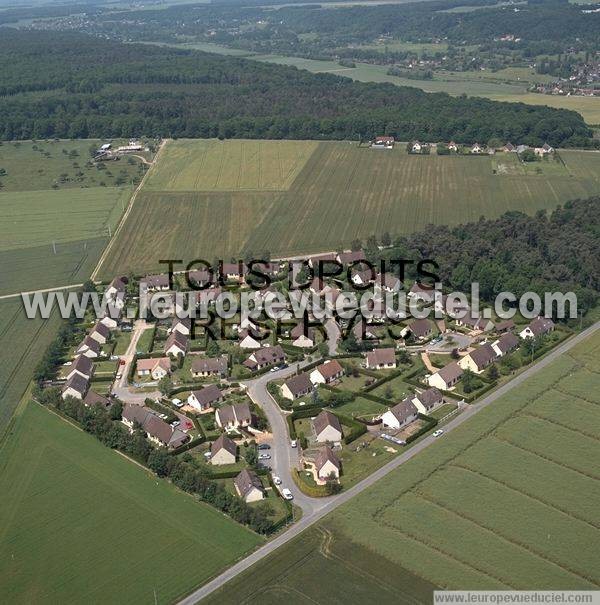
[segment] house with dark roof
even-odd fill
[[[352,263],[357,263],[366,260],[366,255],[361,249],[356,251],[352,251],[337,253],[336,260],[345,266]]]
[[[314,472],[314,477],[317,484],[321,485],[325,484],[328,479],[339,479],[341,472],[341,462],[337,456],[329,446],[323,446],[316,449],[305,450],[302,454],[302,460],[305,466]]]
[[[195,356],[192,362],[190,370],[193,377],[203,377],[216,376],[222,378],[228,377],[228,355],[222,355],[216,358]]]
[[[165,342],[164,351],[166,355],[172,355],[176,357],[179,355],[185,356],[187,352],[189,343],[188,337],[178,331],[173,331],[168,337]]]
[[[234,478],[234,487],[237,494],[247,503],[253,502],[261,500],[265,497],[264,488],[262,482],[254,470],[244,469]]]
[[[507,319],[509,320],[504,320],[499,322],[495,324],[495,328],[494,328],[497,333],[501,333],[510,331],[511,330],[515,327],[514,321],[511,319]]]
[[[495,327],[493,322],[489,319],[481,317],[473,312],[470,308],[469,310],[459,312],[456,316],[455,320],[457,326],[462,326],[472,331],[486,332],[494,329]]]
[[[274,345],[276,346],[263,347],[252,353],[243,363],[243,365],[252,371],[257,371],[269,366],[280,364],[285,362],[285,353],[280,345]]]
[[[373,370],[388,369],[396,368],[397,362],[396,364],[395,352],[393,348],[389,347],[390,348],[383,348],[375,349],[372,351],[366,353],[366,368]]]
[[[90,337],[94,339],[101,344],[105,344],[110,336],[110,329],[106,325],[101,322],[97,322],[94,326],[90,332]]]
[[[122,413],[122,421],[132,433],[135,429],[136,424],[140,426],[149,440],[158,445],[167,447],[171,449],[179,447],[190,440],[190,436],[178,429],[173,427],[161,419],[150,409],[142,406],[126,404]]]
[[[336,360],[330,360],[318,365],[310,374],[310,380],[314,385],[321,384],[330,384],[342,378],[344,374],[344,370],[340,363]]]
[[[99,406],[105,409],[109,409],[112,405],[110,399],[93,391],[94,390],[89,389],[83,399],[84,406],[90,407]]]
[[[500,336],[500,338],[495,341],[491,345],[495,352],[498,357],[502,357],[508,354],[514,350],[519,347],[520,341],[518,336],[511,332],[506,332]]]
[[[80,353],[75,359],[70,367],[68,372],[66,376],[67,380],[73,376],[73,375],[77,374],[88,380],[91,378],[94,372],[94,365],[91,359]]]
[[[413,402],[411,397],[408,397],[384,413],[381,418],[383,426],[393,429],[399,429],[407,425],[416,420],[419,412],[417,408]]]
[[[429,337],[433,334],[433,324],[429,319],[423,318],[421,319],[416,319],[407,326],[401,333],[404,338],[410,334],[417,340],[423,340]]]
[[[416,282],[411,286],[406,298],[411,298],[417,300],[425,302],[430,302],[434,300],[435,292],[435,287],[429,285]]]
[[[494,362],[497,356],[495,351],[491,344],[485,343],[469,353],[458,361],[458,365],[464,370],[468,369],[477,374],[481,373]]]
[[[171,333],[176,331],[180,333],[185,336],[189,336],[191,331],[191,318],[185,318],[173,317],[172,324],[170,330]]]
[[[88,335],[83,340],[79,346],[76,351],[77,354],[82,354],[89,358],[95,358],[99,356],[101,352],[101,346],[99,342]]]
[[[140,285],[143,290],[150,291],[160,291],[169,290],[169,277],[165,273],[160,275],[150,275],[140,280]]]
[[[70,397],[83,400],[89,388],[89,379],[77,373],[74,373],[63,386],[61,394],[63,399]]]
[[[315,346],[315,331],[313,327],[309,326],[305,327],[304,322],[299,322],[290,332],[290,336],[292,340],[292,345],[301,348],[311,348]]]
[[[415,393],[411,400],[412,402],[420,413],[425,414],[431,411],[436,407],[442,404],[444,400],[441,392],[435,386],[420,392]]]
[[[427,379],[429,386],[437,388],[441,390],[449,390],[455,386],[462,376],[463,372],[462,368],[456,362],[452,362],[436,372],[430,375]]]
[[[551,332],[555,329],[555,324],[550,318],[538,317],[530,322],[530,324],[520,332],[519,336],[524,339],[533,338],[549,334]]]
[[[236,281],[240,283],[244,283],[248,270],[248,268],[246,264],[242,262],[232,263],[227,263],[223,262],[221,269],[221,274],[224,280],[229,281]]]
[[[237,446],[234,441],[224,434],[222,434],[213,442],[210,449],[211,453],[210,463],[214,465],[235,464],[237,457]]]
[[[312,392],[313,388],[309,375],[306,373],[301,373],[287,379],[281,387],[282,396],[292,401]]]
[[[216,410],[215,415],[216,424],[221,428],[226,429],[233,429],[250,426],[252,422],[252,417],[250,408],[247,402],[230,405],[225,405]]]
[[[204,387],[199,390],[192,390],[187,400],[187,404],[199,411],[205,411],[223,400],[223,395],[221,391],[216,385],[212,384]]]
[[[322,410],[314,419],[312,423],[316,441],[321,443],[330,442],[335,443],[341,441],[343,434],[342,427],[339,418],[332,413],[326,410]]]

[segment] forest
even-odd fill
[[[425,141],[454,140],[467,143],[495,138],[534,145],[591,147],[599,145],[579,114],[571,111],[496,102],[478,98],[452,97],[443,93],[429,94],[414,88],[357,82],[331,74],[314,74],[291,67],[262,64],[258,62],[192,51],[111,41],[71,32],[4,30],[0,43],[0,57],[3,67],[0,77],[0,139],[80,138],[145,136],[154,137],[196,137],[298,139],[367,139],[384,132],[403,140],[421,139]]]

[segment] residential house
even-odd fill
[[[530,324],[520,332],[519,336],[524,339],[530,338],[534,338],[548,334],[554,330],[555,326],[554,322],[550,318],[538,317],[530,322]]]
[[[220,428],[227,429],[231,429],[250,426],[252,422],[252,416],[248,403],[237,403],[239,404],[225,405],[215,411],[215,422]]]
[[[498,334],[499,333],[507,332],[511,330],[515,327],[514,321],[512,319],[508,319],[508,320],[501,321],[495,324],[495,330]]]
[[[211,454],[210,463],[216,465],[235,464],[237,457],[237,446],[234,441],[224,434],[222,434],[211,444]]]
[[[332,253],[324,253],[326,254],[315,255],[310,257],[308,261],[309,266],[313,269],[319,267],[319,263],[323,263],[332,262],[336,260],[336,255]]]
[[[410,396],[384,413],[381,418],[383,426],[393,429],[398,429],[409,424],[415,420],[416,420],[419,412],[417,408],[410,398]]]
[[[194,356],[191,366],[191,375],[196,378],[201,377],[218,376],[216,377],[225,378],[228,374],[228,355],[222,355],[215,358]]]
[[[83,402],[86,407],[90,407],[99,406],[105,409],[109,409],[112,405],[110,399],[93,391],[94,390],[89,389],[83,399]]]
[[[375,270],[368,268],[364,270],[352,271],[351,281],[354,285],[359,287],[366,286],[374,282],[376,278]]]
[[[394,137],[390,136],[377,136],[371,144],[371,148],[384,149],[392,149],[395,141]]]
[[[126,286],[128,281],[126,277],[122,276],[123,277],[115,277],[109,284],[105,290],[104,295],[107,300],[111,300],[118,304],[122,306],[121,302],[123,302],[124,294],[125,296]]]
[[[301,348],[310,348],[314,347],[316,342],[315,337],[315,329],[309,326],[305,328],[304,322],[300,322],[291,330],[290,335],[293,346]]]
[[[136,363],[136,372],[138,376],[150,376],[154,380],[160,380],[171,373],[171,360],[167,357],[160,358],[138,359]]]
[[[199,411],[204,411],[212,407],[217,403],[223,401],[223,395],[217,385],[211,384],[199,390],[192,390],[187,400],[187,404]]]
[[[188,337],[184,335],[177,331],[173,331],[168,337],[165,343],[164,352],[168,355],[178,356],[179,355],[185,356],[187,352],[188,348]]]
[[[310,374],[310,380],[314,385],[321,384],[329,384],[338,380],[344,375],[344,369],[337,360],[329,360],[317,366]]]
[[[432,410],[437,406],[443,403],[444,399],[442,393],[437,388],[433,387],[416,393],[412,399],[412,402],[420,413],[426,414]]]
[[[261,349],[261,343],[259,339],[258,341],[259,334],[251,330],[243,329],[238,332],[238,346],[243,349]]]
[[[554,150],[551,146],[546,143],[541,147],[538,147],[534,148],[534,152],[536,155],[543,156],[548,155],[554,152]]]
[[[309,375],[306,373],[302,373],[291,377],[285,381],[285,382],[281,387],[282,396],[292,401],[312,392],[313,388]]]
[[[511,142],[508,142],[504,145],[503,150],[503,151],[509,153],[516,152],[516,148],[515,147]]]
[[[254,470],[244,469],[234,478],[234,487],[238,496],[248,503],[262,500],[265,496],[264,490],[262,482]]]
[[[449,390],[457,384],[463,374],[463,370],[456,362],[452,362],[428,377],[427,380],[429,386],[444,390]]]
[[[483,153],[484,149],[484,147],[478,143],[475,143],[471,148],[471,153],[474,154],[478,154]]]
[[[316,441],[321,443],[328,442],[332,442],[333,443],[341,441],[343,434],[342,427],[338,417],[326,410],[322,410],[314,419],[312,423],[316,439]]]
[[[140,285],[142,290],[151,291],[162,291],[169,290],[169,276],[164,274],[162,275],[153,275],[147,276],[140,280]]]
[[[135,429],[135,425],[138,424],[144,432],[149,440],[158,445],[167,447],[171,449],[179,447],[190,440],[190,436],[178,429],[172,427],[161,419],[150,409],[142,406],[126,404],[122,413],[122,422],[128,427],[131,433]]]
[[[414,299],[425,302],[431,302],[434,300],[435,292],[435,287],[425,284],[415,282],[408,292],[407,297],[408,298]]]
[[[421,153],[425,147],[425,144],[422,144],[418,141],[414,141],[411,146],[411,152],[414,153]]]
[[[450,141],[447,146],[448,150],[454,152],[458,152],[458,146],[454,141]]]
[[[235,263],[222,263],[221,272],[222,277],[227,281],[236,281],[240,283],[244,283],[248,270],[248,268],[245,263],[241,262]]]
[[[62,398],[72,397],[78,399],[83,400],[89,388],[89,383],[88,379],[75,372],[62,387]]]
[[[197,270],[190,270],[187,274],[187,280],[192,286],[197,287],[204,287],[208,284],[213,283],[214,277],[211,270],[205,269],[199,269]]]
[[[481,373],[495,361],[497,355],[495,350],[491,344],[487,343],[480,346],[459,360],[458,365],[464,370],[468,369],[477,374]]]
[[[396,361],[394,348],[382,348],[376,349],[366,354],[366,368],[373,370],[388,369],[396,368]]]
[[[280,345],[276,345],[259,349],[251,354],[248,359],[243,362],[243,365],[252,371],[256,371],[272,365],[280,364],[285,362],[285,354]]]
[[[191,318],[184,318],[174,317],[172,323],[169,333],[177,332],[185,336],[189,336],[191,332]]]
[[[100,344],[105,344],[110,336],[110,331],[108,327],[101,322],[97,322],[94,326],[90,332],[89,336],[95,340]]]
[[[495,352],[498,357],[502,357],[508,354],[514,350],[518,347],[520,342],[518,336],[511,332],[507,332],[502,334],[499,339],[493,342],[491,346],[492,346]]]
[[[458,326],[463,326],[472,331],[487,332],[494,329],[494,323],[489,319],[483,318],[475,314],[469,309],[466,313],[457,315],[455,321]]]
[[[122,311],[122,308],[108,303],[106,306],[105,314],[100,321],[100,323],[107,327],[109,330],[113,330],[117,328]]]
[[[403,289],[403,285],[399,278],[388,273],[377,275],[375,281],[375,291],[379,290],[391,293],[396,293]]]
[[[319,449],[319,451],[314,461],[314,467],[318,478],[322,483],[332,478],[339,479],[341,471],[341,463],[339,459],[329,446],[326,446]]]
[[[345,266],[354,263],[358,263],[361,261],[365,261],[366,257],[364,251],[360,250],[355,251],[343,252],[337,254],[336,259],[338,262]]]
[[[80,353],[75,359],[70,367],[68,372],[66,376],[67,380],[76,374],[81,376],[87,380],[90,380],[94,372],[94,365],[91,359]]]
[[[82,342],[79,346],[76,351],[77,354],[82,354],[89,358],[95,358],[99,356],[101,352],[101,346],[99,342],[88,335],[84,338]]]
[[[370,340],[377,340],[378,336],[376,332],[373,327],[368,324],[364,318],[362,318],[354,325],[352,330],[357,341]]]
[[[419,340],[423,340],[431,336],[433,332],[433,326],[431,321],[425,318],[414,320],[406,329],[401,332],[404,337],[410,332],[415,339]]]
[[[529,149],[530,148],[526,145],[521,144],[516,147],[516,153],[519,154],[520,154]]]

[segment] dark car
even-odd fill
[[[271,449],[271,446],[269,444],[263,443],[261,444],[259,444],[258,447],[259,450],[267,450]]]

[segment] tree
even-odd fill
[[[160,379],[158,383],[158,388],[161,393],[166,396],[173,390],[173,382],[171,378],[167,375]]]
[[[499,377],[499,371],[496,365],[492,364],[488,371],[488,377],[493,380],[497,380]]]

